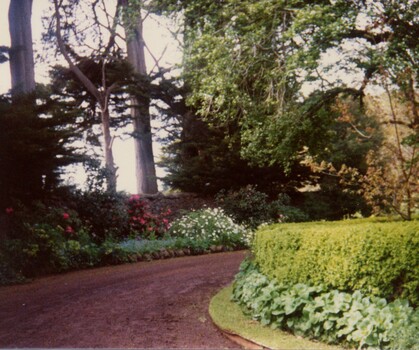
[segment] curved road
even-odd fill
[[[237,348],[237,346],[222,335],[212,323],[207,311],[210,298],[220,289],[231,282],[247,252],[242,252],[223,253],[107,267],[80,271],[40,278],[28,284],[0,288],[0,348],[13,347],[25,347],[48,348],[53,347],[90,348],[94,347],[111,348]]]

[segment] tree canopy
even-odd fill
[[[417,3],[412,1],[391,2],[383,1],[263,1],[221,1],[209,4],[205,2],[187,2],[166,4],[183,8],[187,37],[185,52],[185,80],[190,86],[192,92],[187,100],[211,123],[226,123],[230,120],[238,120],[241,129],[242,155],[247,159],[261,163],[279,162],[286,165],[295,158],[295,154],[305,146],[314,154],[324,147],[328,139],[328,128],[333,118],[323,110],[335,102],[336,97],[343,94],[354,96],[362,101],[367,85],[382,84],[382,78],[388,79],[411,95],[410,80],[417,76],[417,39]],[[343,81],[339,73],[354,77],[353,81]],[[337,56],[339,60],[327,63],[327,55]],[[315,90],[307,96],[308,84],[315,86]]]
[[[330,0],[217,0],[171,0],[95,2],[55,0],[55,26],[49,26],[45,36],[57,40],[71,70],[56,67],[52,90],[76,113],[86,126],[93,121],[92,117],[99,109],[105,140],[105,155],[111,189],[116,189],[116,171],[112,156],[112,128],[127,117],[126,108],[131,108],[130,120],[135,126],[134,135],[138,142],[137,162],[144,171],[143,178],[155,180],[152,163],[151,148],[150,119],[156,109],[165,127],[178,130],[170,138],[165,162],[170,172],[167,182],[184,190],[194,189],[213,192],[222,187],[236,187],[249,181],[255,184],[262,177],[279,189],[315,184],[330,196],[336,193],[349,193],[358,198],[362,193],[372,206],[375,199],[401,213],[404,206],[408,205],[408,218],[417,200],[417,185],[414,180],[418,170],[418,64],[419,6],[416,1]],[[143,21],[150,14],[177,16],[183,49],[182,76],[178,81],[166,79],[168,71],[161,69],[154,75],[147,74],[144,63]],[[375,181],[380,171],[396,176],[386,177],[394,185],[390,191],[378,190],[382,185]],[[396,165],[392,171],[385,169],[386,159],[393,159]],[[397,190],[396,202],[389,199],[397,183],[403,183]],[[7,50],[0,48],[0,61],[7,60]],[[384,110],[375,101],[380,100],[389,104]],[[387,193],[383,201],[378,193]],[[392,132],[386,130],[385,125],[393,127]],[[157,189],[150,182],[150,192]],[[239,168],[249,176],[241,176]]]
[[[226,134],[226,140],[230,140],[230,145],[239,144],[241,157],[258,166],[281,165],[287,173],[303,159],[312,157],[319,161],[333,162],[338,169],[344,165],[356,167],[365,175],[369,169],[366,158],[367,153],[377,148],[381,138],[379,123],[399,123],[402,118],[380,121],[366,106],[366,95],[371,94],[384,94],[388,91],[398,92],[408,109],[410,134],[408,155],[399,154],[398,158],[409,160],[398,162],[400,173],[408,165],[409,180],[417,167],[416,151],[418,136],[417,100],[418,52],[418,2],[408,0],[395,2],[362,0],[348,1],[339,0],[327,1],[274,0],[251,1],[190,1],[156,0],[154,3],[160,11],[183,17],[184,53],[184,80],[190,91],[186,101],[210,127],[227,129],[232,124],[237,126],[237,131]],[[404,142],[400,137],[398,143]]]

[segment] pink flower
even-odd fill
[[[129,198],[129,201],[133,202],[131,201],[136,201],[140,199],[140,196],[138,195],[133,195]]]
[[[68,234],[72,234],[74,233],[74,229],[70,226],[67,226],[65,230],[66,233]]]
[[[146,225],[146,220],[144,218],[140,218],[139,220],[140,224],[144,225],[145,223]]]
[[[63,213],[63,215],[62,215],[64,220],[66,220],[70,218],[70,215],[67,213]]]
[[[14,210],[12,207],[9,207],[5,209],[6,213],[6,214],[10,215],[13,214]]]

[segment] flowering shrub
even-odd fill
[[[9,265],[19,274],[27,277],[88,266],[92,266],[92,259],[96,261],[92,253],[96,251],[97,247],[91,240],[90,232],[85,227],[75,211],[57,204],[47,204],[37,201],[26,207],[17,202],[16,206],[7,208],[6,213],[9,225],[7,236],[0,246],[0,256],[5,267],[5,262]],[[3,270],[7,271],[4,266]]]
[[[94,266],[153,259],[223,251],[242,247],[248,243],[249,234],[244,227],[237,225],[221,209],[209,209],[192,212],[174,223],[171,232],[175,237],[168,235],[170,209],[154,215],[146,200],[136,195],[129,198],[124,194],[95,193],[76,193],[63,200],[38,201],[27,205],[13,203],[2,209],[2,223],[5,227],[4,239],[0,240],[0,284],[17,282],[26,278],[44,274]]]
[[[148,206],[146,201],[142,200],[139,195],[134,195],[129,198],[128,205],[129,220],[131,232],[144,238],[162,238],[167,231],[169,227],[169,221],[166,217],[171,214],[170,208],[164,212],[157,215],[152,214]]]
[[[223,245],[229,247],[238,247],[248,245],[250,233],[246,229],[245,227],[237,224],[219,208],[208,208],[196,211],[192,211],[179,219],[173,222],[169,231],[171,235],[202,241],[207,241],[212,244],[218,245]]]

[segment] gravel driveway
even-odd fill
[[[94,347],[111,348],[237,348],[237,346],[221,334],[212,323],[207,311],[210,298],[224,286],[230,283],[237,272],[240,263],[248,253],[241,251],[230,253],[222,253],[108,267],[74,272],[40,278],[28,284],[0,288],[0,347],[35,347],[40,348],[55,347],[90,348]]]

